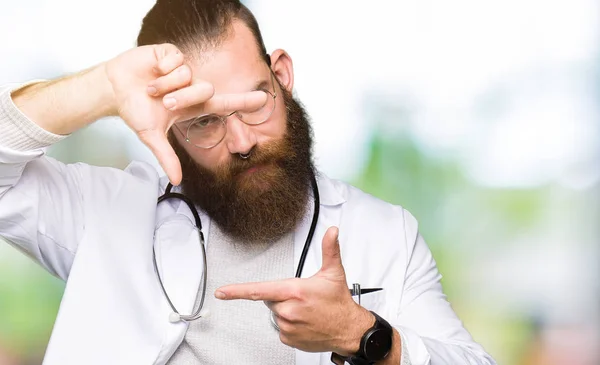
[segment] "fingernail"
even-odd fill
[[[157,89],[153,86],[148,86],[147,91],[148,94],[151,95],[156,95],[157,91]]]
[[[166,108],[170,110],[174,110],[176,107],[176,100],[173,98],[169,97],[164,100],[164,104]]]
[[[226,297],[225,293],[224,293],[221,291],[216,291],[215,293],[215,297],[219,299],[225,299]]]

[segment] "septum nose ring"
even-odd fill
[[[243,159],[247,159],[249,158],[251,153],[244,154],[240,153],[239,152],[239,156]]]

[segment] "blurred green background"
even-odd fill
[[[442,273],[445,291],[470,333],[503,365],[600,365],[598,236],[600,171],[599,117],[600,113],[599,6],[595,1],[412,1],[330,2],[245,0],[257,16],[269,51],[281,46],[290,52],[295,64],[296,92],[312,116],[315,133],[317,166],[329,176],[345,180],[382,199],[404,206],[416,216]],[[51,78],[85,68],[132,47],[142,17],[152,4],[152,0],[121,2],[113,0],[95,4],[66,0],[55,1],[31,0],[0,4],[0,35],[3,49],[0,61],[0,84],[38,78]],[[61,299],[62,284],[7,244],[0,245],[0,365],[40,364]],[[49,154],[63,161],[125,167],[133,158],[156,162],[117,119],[105,119],[49,149]]]

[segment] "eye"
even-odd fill
[[[207,115],[205,116],[199,117],[192,120],[191,121],[188,128],[193,129],[203,129],[212,125],[221,123],[221,119],[218,116],[214,115]]]

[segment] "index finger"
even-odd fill
[[[254,111],[259,109],[267,103],[267,93],[260,91],[252,91],[248,92],[235,94],[216,94],[202,105],[203,113],[210,113],[225,114],[237,111]]]
[[[261,282],[237,284],[228,285],[217,289],[215,295],[218,299],[227,300],[243,299],[257,301],[268,301],[279,302],[287,300],[291,298],[290,291],[290,280],[282,280],[284,281]]]

